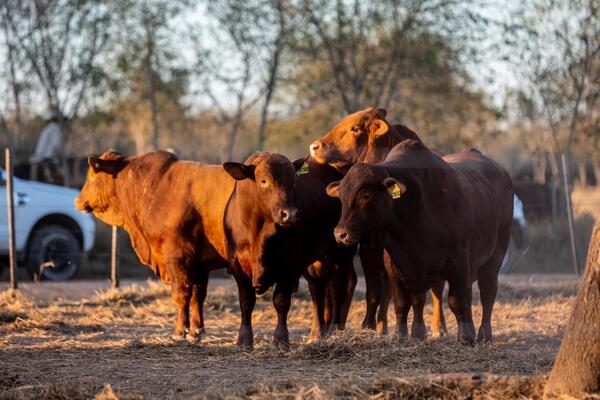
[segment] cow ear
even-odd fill
[[[338,198],[340,197],[339,192],[340,181],[336,181],[329,184],[326,189],[326,193],[331,197]]]
[[[232,162],[226,162],[222,164],[222,165],[225,170],[230,176],[236,180],[254,179],[254,165],[246,165],[242,163]]]
[[[389,126],[385,120],[385,119],[381,118],[377,116],[371,122],[370,127],[371,135],[376,138],[378,138],[386,134],[389,130]],[[378,114],[379,116],[379,111]]]
[[[94,173],[106,173],[115,176],[126,166],[127,162],[123,159],[113,159],[107,160],[92,156],[88,156],[88,163],[90,167]]]
[[[397,199],[401,197],[407,190],[406,186],[402,183],[392,177],[388,177],[383,180],[383,186],[385,187],[392,199]]]

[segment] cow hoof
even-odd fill
[[[486,327],[482,326],[479,329],[477,337],[477,342],[482,342],[488,344],[492,342],[492,337],[491,326]]]
[[[411,337],[417,339],[421,340],[425,340],[427,335],[426,332],[426,328],[424,324],[418,324],[417,326],[413,325],[411,329]]]
[[[465,346],[474,347],[476,343],[475,340],[474,336],[462,336],[464,337],[459,337],[459,342]]]
[[[186,336],[183,332],[183,334],[174,333],[176,334],[172,334],[171,337],[172,340],[177,342],[186,340]]]
[[[362,329],[373,330],[377,329],[376,328],[376,326],[375,322],[370,322],[364,321],[362,324]]]
[[[323,329],[316,328],[318,329],[311,329],[311,331],[308,337],[308,342],[316,342],[326,337],[326,331]]]
[[[199,329],[192,333],[191,331],[186,337],[187,341],[191,343],[200,343],[202,330]]]
[[[388,326],[387,322],[385,322],[381,321],[377,323],[376,332],[381,335],[387,335],[388,333]]]
[[[236,345],[239,349],[247,351],[252,351],[253,349],[253,343],[252,341],[248,342],[242,341],[238,339]]]
[[[404,339],[408,337],[408,327],[404,325],[400,325],[397,329],[397,333],[399,337],[399,338]]]
[[[447,336],[447,331],[438,329],[433,329],[432,327],[432,332],[431,336],[435,338],[439,338]]]
[[[274,339],[273,342],[273,344],[277,349],[285,351],[288,351],[290,348],[289,340],[285,340]]]

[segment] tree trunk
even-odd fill
[[[595,184],[596,186],[600,186],[600,161],[596,160],[593,160],[592,163],[594,176],[595,180]]]
[[[264,147],[268,117],[268,112],[272,96],[275,90],[277,79],[277,75],[281,50],[279,47],[280,45],[276,43],[276,49],[274,52],[267,85],[267,89],[265,99],[262,110],[260,124],[258,133],[257,150],[262,151]]]
[[[544,394],[546,398],[556,395],[562,394],[579,397],[586,393],[600,393],[600,312],[597,312],[600,308],[600,222],[595,225],[588,251],[585,275],[574,305],[557,358],[546,385]]]
[[[149,141],[153,151],[157,150],[159,148],[158,143],[159,133],[158,118],[158,114],[156,78],[156,72],[153,66],[153,60],[155,52],[155,43],[154,39],[155,33],[151,27],[146,27],[146,45],[145,68],[148,81],[148,93],[151,112],[151,136]]]
[[[152,126],[151,140],[150,141],[153,150],[157,150],[159,148],[158,141],[159,136],[158,117],[158,107],[156,97],[156,88],[153,70],[151,67],[148,67],[149,81],[149,93],[151,110]]]
[[[579,183],[580,187],[585,188],[587,187],[587,179],[586,162],[582,161],[578,163],[578,167]]]

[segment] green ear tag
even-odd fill
[[[301,175],[306,174],[309,172],[309,166],[307,162],[304,162],[303,164],[297,172],[297,175]]]
[[[395,183],[392,187],[391,195],[393,199],[397,199],[401,197],[402,193],[401,189],[399,184]]]

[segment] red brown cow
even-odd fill
[[[384,109],[367,108],[347,116],[321,139],[314,142],[310,145],[311,156],[322,163],[329,164],[344,173],[357,162],[374,163],[382,162],[394,146],[404,140],[411,139],[422,142],[415,132],[402,124],[390,125],[385,119],[386,113]],[[373,248],[373,243],[361,243],[360,249],[367,287],[367,309],[363,327],[374,328],[376,324],[375,319],[377,315],[377,330],[382,331],[387,330],[387,311],[389,303],[389,295],[386,291],[387,285],[385,278],[382,253],[381,249]],[[432,287],[432,295],[434,314],[432,322],[432,333],[439,337],[447,332],[441,300],[445,282],[440,282]],[[417,328],[412,335],[416,337],[422,337],[426,334],[423,329]]]
[[[126,157],[114,151],[109,151],[98,157],[89,157],[90,167],[86,182],[75,202],[76,209],[92,213],[106,223],[124,228],[130,234],[132,245],[141,261],[152,268],[163,282],[172,284],[172,297],[178,308],[175,337],[185,337],[187,327],[189,339],[197,339],[204,327],[202,310],[209,270],[230,266],[229,256],[231,244],[227,242],[223,223],[224,213],[234,188],[235,181],[229,174],[235,175],[237,170],[253,170],[253,177],[235,186],[242,190],[260,206],[257,212],[266,220],[282,226],[294,223],[297,208],[293,203],[293,190],[294,171],[292,163],[284,157],[267,153],[260,153],[252,157],[248,164],[229,163],[224,167],[179,160],[171,153],[160,151],[138,156]],[[259,263],[247,271],[255,285],[264,285],[266,272]],[[267,191],[262,188],[262,180],[269,180],[272,189]]]
[[[406,310],[412,301],[415,306],[415,318],[422,310],[424,292],[438,282],[446,280],[449,284],[448,303],[457,320],[459,340],[471,344],[475,343],[475,331],[471,310],[471,285],[477,279],[481,295],[483,314],[477,339],[492,341],[491,315],[498,285],[498,272],[509,242],[512,217],[513,192],[511,180],[507,172],[475,149],[442,157],[429,150],[422,142],[408,139],[395,146],[382,164],[357,164],[350,169],[342,181],[330,184],[327,189],[329,195],[339,197],[342,203],[342,215],[335,231],[336,240],[341,244],[352,245],[367,237],[383,244],[391,261],[385,265],[393,287],[394,304],[399,322],[399,333],[406,334]]]
[[[236,246],[231,253],[236,262],[232,269],[240,291],[240,304],[242,312],[242,323],[240,329],[240,345],[251,346],[253,338],[251,316],[255,303],[255,292],[261,294],[274,283],[273,301],[279,317],[275,336],[277,344],[288,344],[287,316],[290,306],[290,295],[297,287],[299,278],[303,272],[307,279],[313,300],[313,324],[310,337],[314,339],[326,333],[335,325],[343,328],[356,282],[352,261],[355,249],[341,249],[335,242],[333,230],[341,212],[339,202],[327,196],[325,190],[328,184],[341,178],[336,170],[328,165],[321,165],[312,160],[299,159],[295,162],[298,173],[294,190],[294,198],[299,208],[300,220],[295,226],[288,229],[281,229],[271,221],[265,221],[258,209],[261,204],[238,186],[248,177],[247,172],[241,171],[231,175],[239,179],[226,211],[225,222],[228,241]],[[251,282],[246,272],[261,264],[265,270],[263,282]],[[266,191],[271,190],[271,181],[260,182]],[[327,308],[325,302],[328,292],[330,301]]]

